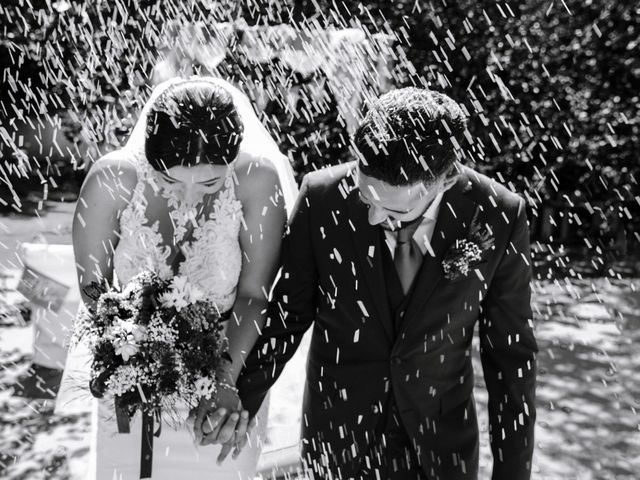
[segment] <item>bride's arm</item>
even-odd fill
[[[227,365],[226,372],[233,383],[237,380],[246,357],[256,342],[264,325],[269,293],[277,271],[282,236],[286,222],[286,213],[278,175],[275,168],[268,160],[243,158],[242,155],[236,168],[238,183],[237,195],[243,206],[244,221],[240,231],[240,244],[243,256],[243,263],[238,286],[237,297],[227,329],[227,335],[229,343],[229,354],[233,362]]]
[[[82,186],[73,218],[73,227],[72,234],[77,273],[82,298],[86,305],[93,301],[84,294],[83,288],[95,281],[101,283],[105,281],[111,284],[113,277],[113,252],[119,240],[119,215],[130,200],[137,178],[134,165],[121,159],[123,155],[119,152],[112,152],[95,163],[89,172]]]
[[[218,463],[222,463],[233,447],[234,438],[245,438],[249,420],[248,412],[239,410],[240,402],[235,385],[246,358],[256,342],[264,325],[271,287],[278,269],[281,240],[286,221],[284,201],[280,189],[279,177],[275,168],[268,160],[246,155],[239,157],[235,170],[238,180],[237,197],[243,205],[243,220],[239,236],[243,259],[234,307],[226,331],[231,362],[226,362],[217,370],[219,389],[213,404],[216,410],[206,422],[209,406],[200,406],[194,418],[194,431],[197,440],[203,444],[216,443],[224,444],[218,458]],[[241,451],[236,448],[235,457]]]

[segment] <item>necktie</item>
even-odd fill
[[[413,238],[414,233],[422,221],[422,216],[417,220],[409,224],[398,230],[396,247],[394,253],[394,263],[405,295],[407,294],[422,263],[423,256],[419,247]]]

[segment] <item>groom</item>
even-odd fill
[[[376,100],[354,136],[359,161],[318,171],[305,177],[282,249],[282,273],[274,291],[266,328],[248,359],[238,384],[245,408],[254,414],[310,326],[314,327],[309,351],[302,421],[302,458],[315,479],[476,479],[478,472],[479,435],[473,394],[472,341],[475,325],[479,325],[480,352],[489,398],[489,435],[494,458],[493,479],[526,479],[530,477],[535,411],[536,342],[533,335],[530,296],[531,267],[525,201],[499,184],[456,162],[464,140],[465,117],[458,103],[438,92],[412,88],[391,91]]]

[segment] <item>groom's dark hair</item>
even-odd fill
[[[203,79],[179,82],[167,88],[153,103],[147,116],[145,151],[147,159],[155,170],[165,170],[177,165],[190,166],[203,163],[207,164],[222,165],[231,163],[237,156],[243,135],[243,125],[230,93],[217,84]]]
[[[362,173],[395,186],[407,185],[419,182],[430,183],[452,172],[465,131],[466,117],[461,107],[449,97],[439,92],[423,89],[409,87],[390,91],[373,101],[364,119],[354,134],[354,145],[359,154],[359,167]]]

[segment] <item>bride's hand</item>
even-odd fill
[[[217,441],[217,435],[222,426],[228,421],[233,413],[241,409],[241,403],[233,382],[231,375],[221,368],[217,373],[217,387],[215,395],[209,399],[202,399],[195,410],[190,413],[193,420],[193,428],[196,444],[202,445],[212,443],[225,443],[221,441]],[[205,444],[204,441],[206,437],[210,437]],[[222,433],[226,436],[226,430]]]
[[[189,421],[191,421],[195,439],[194,438],[195,445],[201,445],[204,438],[203,428],[203,424],[205,421],[213,428],[223,420],[227,415],[227,411],[224,409],[216,409],[213,400],[202,399],[196,408],[191,411],[189,415]]]

